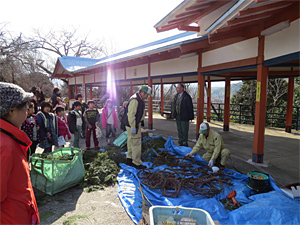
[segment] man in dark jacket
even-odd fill
[[[173,118],[176,118],[176,121],[178,133],[178,144],[181,146],[188,146],[188,138],[189,124],[189,120],[193,120],[194,119],[194,115],[192,99],[190,95],[185,91],[184,90],[184,85],[180,83],[180,84],[177,85],[176,89],[177,93],[174,98],[173,104],[172,113]]]

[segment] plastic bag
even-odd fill
[[[63,136],[59,136],[58,139],[58,146],[64,146],[66,143],[65,138]]]
[[[99,126],[98,128],[97,126],[96,131],[96,136],[97,138],[101,138],[102,134],[102,132]]]

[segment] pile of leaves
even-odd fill
[[[109,158],[109,156],[107,152],[85,151],[83,155],[83,159],[86,173],[83,181],[81,184],[85,191],[90,192],[92,191],[104,189],[104,187],[111,185],[114,185],[117,181],[117,177],[120,169],[119,168],[115,162]]]
[[[110,159],[114,161],[118,166],[119,164],[120,163],[126,163],[126,150],[127,152],[126,146],[122,148],[112,145],[105,147],[105,151],[106,151]]]
[[[66,155],[54,155],[46,153],[38,154],[38,153],[36,154],[39,158],[44,159],[50,160],[63,161],[69,161],[73,160],[73,159],[75,155],[76,154]]]
[[[166,141],[163,137],[159,137],[153,138],[144,137],[142,143],[142,153],[141,157],[142,161],[147,161],[154,162],[158,153],[160,152],[159,148],[164,148]]]

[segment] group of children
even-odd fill
[[[90,140],[92,134],[95,148],[99,148],[99,143],[96,134],[96,129],[99,129],[101,122],[102,128],[106,130],[106,138],[107,144],[111,144],[109,136],[112,134],[113,142],[116,136],[116,129],[118,126],[118,119],[116,111],[112,101],[108,99],[102,111],[101,120],[99,111],[96,109],[94,100],[88,101],[88,104],[82,103],[82,98],[80,98],[74,102],[72,112],[71,110],[66,118],[65,108],[62,106],[57,106],[54,112],[52,114],[52,105],[48,102],[41,102],[41,110],[35,116],[34,111],[34,103],[31,101],[27,114],[27,118],[22,125],[21,129],[25,132],[32,142],[31,149],[31,155],[35,152],[37,145],[45,150],[43,152],[51,152],[53,144],[56,148],[65,146],[67,140],[71,140],[71,146],[79,148],[79,143],[81,136],[85,137],[86,149],[89,150],[91,146]],[[73,134],[73,138],[71,138],[71,134]]]

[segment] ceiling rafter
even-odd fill
[[[239,11],[238,16],[241,16],[255,13],[259,11],[262,11],[283,6],[287,6],[291,4],[293,2],[287,1],[279,1],[281,2],[277,2],[268,4],[265,5],[252,8],[250,8],[243,10]]]
[[[285,8],[281,8],[279,9],[271,10],[264,12],[248,16],[246,16],[234,19],[226,22],[227,25],[232,25],[249,21],[249,20],[253,20],[257,19],[266,18],[272,16],[274,14],[280,13],[281,12],[285,10]]]
[[[184,23],[184,25],[188,25],[192,23],[193,22],[198,21],[205,16],[209,14],[215,10],[221,7],[229,2],[231,0],[225,0],[223,1],[217,1],[211,4],[209,7],[202,11],[204,12],[199,15],[200,14],[198,14],[194,16],[193,16]],[[198,2],[197,0],[196,2]]]

